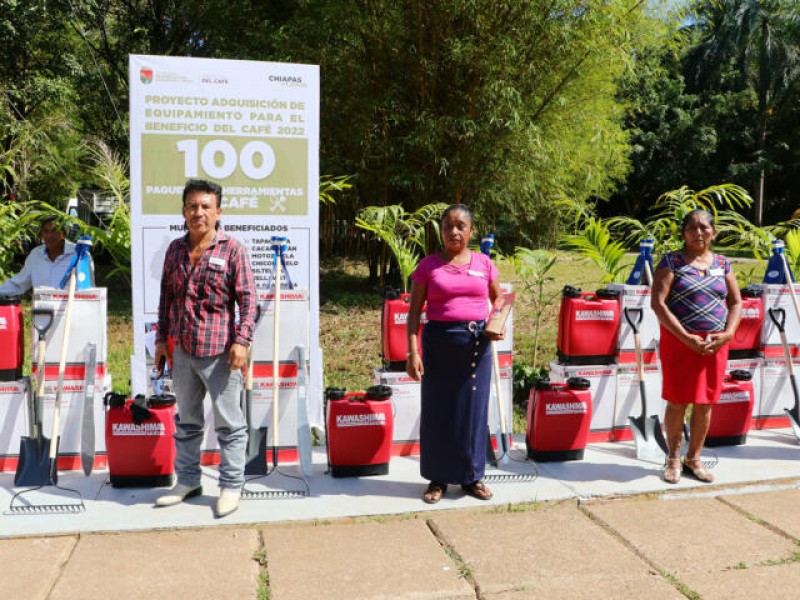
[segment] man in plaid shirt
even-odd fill
[[[216,515],[220,518],[237,510],[243,483],[247,435],[246,422],[239,403],[249,346],[254,336],[256,305],[255,285],[246,249],[242,244],[219,229],[222,189],[217,183],[201,180],[189,180],[184,189],[182,211],[188,231],[186,235],[173,241],[167,249],[161,283],[155,358],[156,364],[169,355],[167,336],[175,340],[173,359],[173,384],[176,392],[178,409],[175,438],[177,485],[156,500],[156,506],[170,506],[202,493],[200,462],[204,426],[203,401],[207,392],[211,397],[220,451],[219,479],[220,495],[215,508]],[[235,321],[236,304],[239,309],[239,322]]]

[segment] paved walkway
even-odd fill
[[[129,503],[116,505],[118,529],[133,529],[144,511],[178,520],[185,514],[195,515],[195,526],[147,526],[140,531],[102,531],[102,526],[59,535],[9,534],[9,527],[31,519],[59,523],[31,516],[0,517],[0,599],[269,598],[273,600],[358,599],[800,598],[800,448],[789,432],[752,432],[749,446],[720,450],[719,483],[709,486],[685,480],[673,488],[659,481],[657,467],[639,464],[636,479],[619,454],[604,465],[600,459],[609,454],[631,450],[622,444],[594,446],[581,463],[539,464],[539,478],[533,482],[493,484],[496,500],[487,506],[452,489],[434,509],[415,513],[397,509],[377,517],[349,487],[329,497],[321,486],[328,476],[311,480],[314,498],[257,502],[264,518],[247,522],[224,519],[206,522],[213,494],[169,510],[140,507],[129,491]],[[374,516],[324,516],[296,521],[293,513],[304,513],[316,501],[354,504],[361,513]],[[415,512],[428,508],[418,500],[422,481],[406,481]],[[594,490],[594,493],[556,494],[554,473],[570,489]],[[414,477],[405,472],[403,459],[392,463],[394,478]],[[89,518],[108,509],[97,499],[86,507]],[[401,482],[383,478],[383,484],[396,493]],[[736,480],[733,473],[747,471],[748,481]],[[337,485],[358,485],[358,480],[337,480]],[[360,485],[375,485],[381,478],[364,479]],[[529,499],[508,501],[527,491]],[[753,459],[764,468],[752,471]],[[232,517],[252,509],[245,505]],[[587,488],[586,474],[594,472]]]
[[[511,600],[531,598],[566,599],[624,598],[675,599],[797,599],[800,595],[800,482],[795,481],[766,491],[725,489],[710,493],[524,504],[490,508],[432,512],[381,518],[358,518],[319,522],[8,539],[0,541],[0,598],[20,600],[164,598],[270,598],[275,600],[342,599],[464,599]]]

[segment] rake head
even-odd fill
[[[516,483],[533,482],[539,477],[538,473],[486,473],[483,479],[485,483]]]
[[[299,490],[295,491],[291,490],[270,490],[254,491],[243,489],[241,495],[241,500],[264,500],[287,499],[297,499],[307,497],[311,494],[305,490]]]
[[[20,503],[20,500],[23,495],[41,489],[42,485],[17,492],[12,498],[8,508],[3,514],[11,516],[31,515],[74,514],[85,512],[86,508],[80,493],[76,490],[59,486],[55,486],[56,488],[70,493],[75,495],[79,498],[79,502],[69,503],[50,503],[44,504]]]
[[[260,475],[246,480],[242,488],[241,499],[246,500],[294,499],[302,498],[310,496],[310,488],[305,478],[287,474],[280,471],[275,467],[270,472],[265,475]],[[258,479],[265,479],[271,476],[274,478],[281,476],[288,479],[296,481],[301,487],[298,489],[283,489],[276,487],[253,490],[247,489],[247,484]]]

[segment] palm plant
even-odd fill
[[[607,224],[597,218],[592,217],[586,220],[582,230],[575,234],[566,234],[561,237],[561,243],[568,248],[577,252],[594,263],[604,272],[603,283],[621,282],[623,269],[628,265],[622,263],[627,249],[621,242],[613,240],[611,232]]]
[[[356,218],[356,226],[371,233],[383,243],[382,251],[388,248],[395,260],[399,269],[404,293],[408,291],[408,281],[418,262],[421,254],[427,250],[428,243],[427,234],[428,227],[433,228],[438,239],[439,226],[438,217],[447,206],[442,203],[434,203],[421,207],[412,213],[408,213],[401,205],[379,206],[369,206],[361,210]],[[381,268],[380,273],[380,281],[382,288],[386,282],[386,268]],[[384,252],[383,259],[384,265],[386,256]]]
[[[351,181],[352,177],[348,175],[344,176],[322,175],[319,181],[319,200],[322,205],[326,205],[335,204],[336,200],[333,193],[342,192],[351,189],[352,185]]]
[[[787,233],[784,239],[785,247],[785,251],[786,259],[796,279],[800,272],[800,230],[794,229]]]
[[[657,199],[653,207],[653,216],[644,222],[632,217],[622,216],[612,218],[607,221],[608,228],[619,234],[626,247],[632,247],[645,237],[652,237],[655,241],[655,251],[660,254],[679,249],[682,245],[681,223],[686,214],[695,209],[702,209],[714,214],[721,244],[732,243],[747,227],[747,221],[734,210],[751,206],[752,199],[744,188],[733,184],[720,184],[696,191],[690,189],[686,186],[666,192]],[[753,242],[757,242],[756,237],[752,237]],[[749,233],[756,234],[751,228]]]

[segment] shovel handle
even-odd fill
[[[51,468],[54,475],[57,470],[57,452],[59,433],[61,401],[63,390],[67,351],[69,347],[68,342],[76,283],[76,278],[75,269],[72,269],[69,278],[67,303],[65,311],[61,350],[58,375],[56,395],[53,412],[50,452]]]
[[[37,364],[37,380],[36,392],[37,396],[41,398],[44,396],[45,386],[45,367],[46,363],[45,361],[46,343],[44,337],[41,335],[37,345],[37,353],[38,357]]]
[[[794,283],[790,269],[788,264],[788,260],[785,254],[781,254],[784,272],[784,277],[786,280],[786,284],[788,288],[796,316],[800,321],[800,306],[794,288]]]
[[[275,261],[274,288],[273,353],[272,361],[273,371],[272,389],[273,393],[273,401],[272,405],[273,415],[273,434],[272,438],[273,446],[273,463],[277,467],[277,458],[279,443],[279,400],[280,344],[279,340],[280,326],[280,306],[281,284],[281,268],[282,264],[279,255]]]
[[[644,260],[644,266],[645,278],[647,282],[647,286],[652,288],[653,282],[653,276],[650,268],[650,264],[648,260]]]

